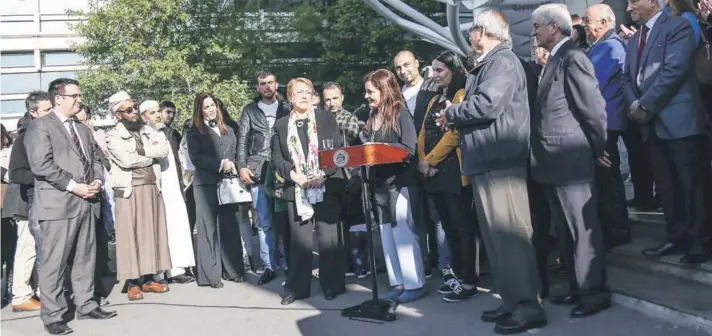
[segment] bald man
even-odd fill
[[[394,65],[396,74],[404,83],[401,89],[409,111],[413,116],[415,109],[417,95],[420,90],[423,83],[423,79],[419,72],[420,64],[411,51],[407,50],[403,50],[397,54],[394,60]]]
[[[629,243],[631,239],[626,202],[625,189],[620,171],[620,157],[618,149],[618,140],[624,131],[628,129],[627,106],[624,100],[621,78],[626,52],[626,46],[623,40],[615,31],[616,17],[611,7],[605,4],[596,4],[587,9],[585,19],[585,29],[588,40],[593,44],[588,53],[589,58],[593,64],[601,93],[606,103],[607,127],[607,133],[606,152],[610,155],[611,167],[597,167],[595,183],[600,196],[598,200],[599,204],[598,210],[604,235],[604,245],[608,248],[614,247]]]

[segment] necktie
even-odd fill
[[[67,123],[70,135],[73,141],[74,145],[77,149],[80,155],[80,160],[82,164],[83,168],[82,183],[90,183],[92,178],[92,171],[91,167],[83,149],[82,148],[80,140],[74,126],[74,122],[72,119],[68,119],[64,122]]]
[[[640,40],[637,52],[638,67],[640,68],[641,58],[642,60],[643,51],[646,45],[646,42],[649,29],[646,25],[643,25],[641,29]]]

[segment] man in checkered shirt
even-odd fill
[[[335,113],[335,117],[340,129],[341,133],[344,138],[345,144],[352,145],[358,140],[359,126],[358,120],[352,113],[342,108],[343,98],[342,90],[339,84],[335,82],[329,82],[324,85],[323,94],[324,109],[333,113]]]

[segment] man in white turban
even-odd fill
[[[185,202],[183,198],[174,153],[169,145],[169,154],[163,159],[159,160],[162,172],[161,187],[166,215],[166,221],[171,262],[173,268],[167,272],[168,281],[174,283],[189,283],[194,281],[194,277],[185,271],[195,266],[195,261],[189,221]],[[146,100],[138,107],[144,122],[155,129],[159,135],[165,138],[165,134],[162,130],[165,126],[160,113],[159,102],[152,100]]]

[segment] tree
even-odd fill
[[[385,68],[393,71],[393,57],[402,49],[411,49],[421,61],[421,66],[429,65],[434,56],[442,50],[438,47],[418,39],[384,18],[360,0],[335,0],[319,3],[306,3],[296,9],[292,27],[302,39],[317,41],[322,50],[317,63],[311,69],[310,77],[319,81],[337,81],[343,88],[346,105],[352,107],[358,106],[364,102],[363,78],[368,72],[381,68]],[[443,5],[436,1],[413,1],[405,1],[416,9],[428,15],[433,19],[442,23],[443,18],[433,14],[445,12]]]
[[[239,48],[239,33],[249,24],[244,11],[237,13],[238,7],[228,5],[222,0],[111,0],[107,1],[90,0],[88,12],[71,12],[71,14],[86,18],[74,27],[80,35],[86,38],[86,42],[75,46],[77,52],[84,56],[90,69],[78,75],[87,102],[91,105],[105,108],[106,100],[115,92],[126,89],[137,103],[145,99],[172,99],[182,112],[179,121],[186,119],[192,112],[192,102],[197,93],[205,91],[212,92],[225,103],[232,115],[236,116],[250,99],[251,93],[239,75],[240,71],[232,66],[239,63],[245,55]]]

